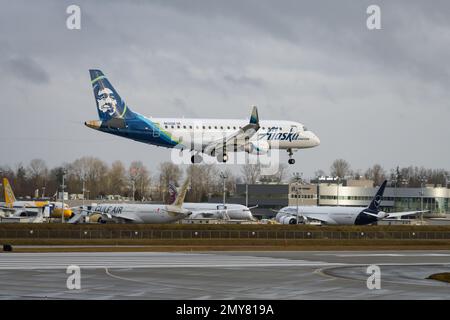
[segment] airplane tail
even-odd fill
[[[120,96],[109,81],[105,76],[100,70],[89,70],[90,74],[91,82],[93,87],[94,97],[96,102],[98,113],[100,120],[104,121],[108,121],[112,119],[129,119],[134,117],[133,111],[129,108],[125,102]]]
[[[16,200],[13,191],[9,182],[7,178],[3,178],[4,193],[6,206],[11,207],[13,206],[13,204]]]
[[[181,188],[180,192],[177,196],[174,202],[173,201],[173,206],[180,208],[181,208],[184,202],[185,197],[188,189],[190,180],[187,176]]]
[[[169,183],[168,187],[169,199],[169,204],[174,204],[178,194],[176,187],[173,183]]]
[[[377,212],[379,211],[380,204],[382,199],[387,182],[387,180],[385,180],[381,185],[371,202],[368,207],[369,210]]]

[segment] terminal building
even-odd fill
[[[285,184],[238,184],[234,195],[227,198],[226,202],[243,204],[249,207],[257,207],[252,209],[253,214],[258,218],[271,218],[276,215],[276,211],[285,206],[307,205],[330,206],[368,206],[379,186],[374,186],[372,180],[348,180],[339,181],[312,181],[306,184],[297,183]],[[388,212],[423,210],[430,210],[424,217],[441,217],[450,213],[449,205],[450,201],[450,189],[445,187],[424,184],[424,188],[411,188],[388,186],[385,190],[381,205],[383,211]],[[218,198],[212,198],[209,202],[223,202]]]

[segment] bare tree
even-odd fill
[[[241,167],[241,172],[244,184],[255,184],[258,180],[260,178],[261,172],[261,168],[260,164],[246,164],[242,166]]]
[[[133,183],[137,194],[133,195],[138,199],[145,200],[149,196],[150,192],[149,188],[150,186],[150,175],[148,170],[141,161],[134,161],[130,164],[129,171],[129,179],[132,185]]]
[[[125,167],[121,161],[117,161],[113,162],[111,167],[107,174],[108,184],[108,193],[111,194],[118,194],[123,195],[127,186],[126,182],[126,171]]]
[[[282,183],[283,181],[286,177],[288,170],[287,165],[285,164],[280,164],[278,170],[275,174],[269,175],[261,175],[260,181],[263,182],[278,183]]]
[[[217,180],[219,176],[218,172],[215,166],[211,165],[199,165],[193,164],[188,167],[186,171],[187,176],[190,178],[190,189],[186,197],[190,201],[198,202],[207,200],[209,196],[215,188],[214,187],[218,185]]]
[[[349,163],[346,160],[342,159],[338,159],[334,161],[330,168],[330,172],[332,176],[338,177],[342,179],[343,178],[349,174],[351,172]]]
[[[370,179],[374,181],[374,185],[379,186],[385,179],[386,181],[386,173],[384,169],[379,164],[375,164],[372,168],[370,168],[365,172],[364,176],[366,179]]]
[[[177,186],[182,175],[182,171],[179,166],[176,165],[171,162],[164,162],[159,165],[159,187],[158,185],[159,192],[159,196],[165,203],[165,199],[168,199],[168,183],[173,183]]]

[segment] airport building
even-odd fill
[[[227,202],[243,204],[249,207],[258,206],[251,211],[257,218],[270,218],[274,216],[277,210],[285,206],[308,205],[331,206],[368,206],[378,188],[373,186],[373,180],[345,180],[339,183],[315,181],[307,184],[294,183],[288,184],[253,184],[249,185],[237,184],[235,194],[227,198]],[[381,205],[384,212],[424,210],[430,210],[425,216],[442,216],[450,213],[450,189],[438,186],[425,185],[421,188],[386,187]],[[223,202],[218,198],[212,198],[209,202]]]

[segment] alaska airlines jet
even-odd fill
[[[371,202],[368,207],[353,207],[331,206],[299,206],[297,212],[297,206],[290,206],[282,208],[278,213],[276,217],[276,221],[282,224],[288,224],[307,223],[311,221],[319,221],[324,224],[337,225],[364,225],[371,224],[381,219],[394,218],[426,212],[428,211],[415,211],[395,212],[387,213],[380,210],[380,204],[383,196],[387,181],[384,181]]]
[[[151,118],[148,118],[131,110],[105,76],[100,70],[90,70],[90,76],[96,102],[99,119],[85,122],[86,126],[99,131],[112,134],[148,144],[170,148],[176,148],[192,152],[191,163],[198,163],[202,161],[201,153],[216,157],[219,162],[224,162],[228,160],[227,152],[245,151],[250,154],[260,155],[268,153],[270,149],[282,149],[287,151],[289,155],[289,164],[294,164],[293,151],[305,148],[310,148],[320,145],[320,140],[316,135],[299,122],[282,120],[267,120],[259,121],[257,110],[254,106],[249,121],[233,119]]]

